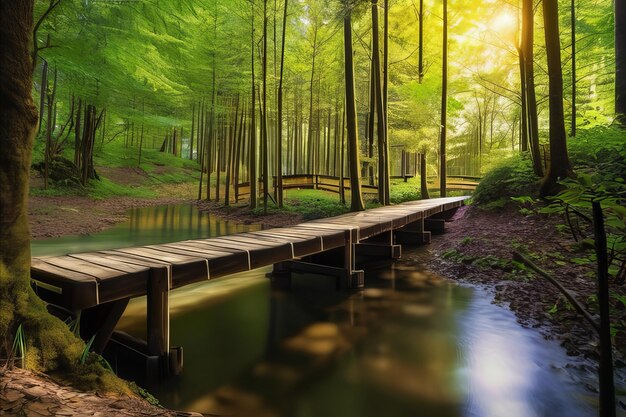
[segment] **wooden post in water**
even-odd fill
[[[169,370],[169,300],[170,278],[170,270],[166,267],[155,267],[150,270],[150,275],[147,288],[147,350],[148,355],[161,357],[160,364],[162,371],[167,375]]]

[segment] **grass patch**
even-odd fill
[[[289,213],[301,215],[304,220],[309,220],[340,215],[349,211],[349,206],[341,204],[338,195],[324,190],[300,189],[294,189],[285,191],[283,208],[279,209],[276,205],[272,203],[268,204],[268,214]],[[259,206],[251,212],[256,215],[263,215],[263,207]]]

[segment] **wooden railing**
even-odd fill
[[[339,193],[341,188],[341,181],[340,177],[327,175],[301,174],[283,175],[283,189],[318,189],[332,192]],[[447,178],[447,189],[461,191],[474,191],[481,177],[467,176],[451,176]],[[241,198],[247,198],[250,193],[250,182],[241,182],[235,186],[235,196],[237,200]],[[361,192],[364,194],[377,194],[378,190],[378,186],[369,184],[370,179],[366,177],[361,179]],[[428,177],[428,183],[429,189],[437,189],[439,186],[439,180],[435,177]],[[350,178],[344,177],[343,182],[344,190],[350,191]],[[258,192],[262,195],[263,189],[263,182],[259,180],[257,188]],[[392,176],[391,179],[402,179],[405,181],[413,176]],[[273,176],[273,180],[272,184],[276,184],[276,176]]]

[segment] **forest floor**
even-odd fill
[[[17,368],[0,371],[2,382],[0,389],[0,415],[37,417],[56,416],[78,417],[107,416],[142,417],[151,416],[168,417],[201,416],[201,414],[172,411],[152,405],[141,399],[126,396],[84,392],[57,382],[46,375]]]

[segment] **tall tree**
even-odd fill
[[[254,57],[255,53],[255,31],[254,27],[255,11],[255,5],[254,0],[251,0],[251,94],[250,117],[250,135],[248,157],[249,166],[248,170],[250,193],[250,208],[255,209],[257,206],[257,188],[256,147],[256,129],[255,100],[256,96],[255,73],[255,61]]]
[[[33,0],[10,1],[4,0],[0,2],[0,146],[3,150],[0,154],[0,241],[0,329],[0,350],[6,355],[10,348],[10,340],[18,325],[22,324],[26,335],[27,351],[31,353],[30,361],[48,369],[67,367],[77,364],[82,348],[80,341],[73,336],[64,323],[48,314],[42,301],[35,295],[30,285],[30,233],[27,216],[31,152],[37,127],[38,114],[32,96],[33,57],[31,53],[33,22]]]
[[[348,0],[344,0],[344,20],[343,24],[344,40],[345,93],[346,99],[346,119],[348,139],[349,167],[350,171],[351,211],[362,211],[364,206],[361,194],[360,169],[358,138],[358,129],[356,105],[353,57],[352,36],[351,18],[352,14],[351,6]]]
[[[440,180],[440,197],[446,197],[446,178],[447,174],[446,169],[446,163],[447,159],[446,155],[447,129],[447,100],[448,78],[448,11],[447,0],[443,0],[443,29],[442,74],[441,107],[440,141],[439,153],[440,159],[440,170],[439,174]]]
[[[614,31],[615,45],[615,112],[619,123],[626,129],[626,22],[626,2],[623,0],[614,0],[614,17],[615,27]]]
[[[262,153],[263,186],[263,207],[264,213],[267,213],[267,209],[269,192],[269,180],[268,153],[269,149],[268,144],[267,113],[267,23],[268,19],[267,14],[267,0],[264,0],[263,13],[264,20],[263,27],[263,50],[262,73],[262,113],[261,117]]]
[[[283,90],[284,68],[285,44],[287,25],[288,0],[284,0],[284,5],[282,25],[282,34],[280,58],[279,83],[277,97],[277,149],[276,147],[277,155],[277,201],[278,207],[283,207],[283,198],[282,157],[282,150],[283,116]]]
[[[552,195],[558,191],[558,181],[574,175],[568,157],[564,116],[562,68],[558,18],[558,0],[542,0],[543,9],[549,84],[549,106],[550,158],[547,173],[541,185],[540,191],[542,196]]]
[[[386,122],[386,117],[381,66],[379,42],[379,32],[378,28],[379,24],[378,13],[378,0],[371,0],[372,30],[372,53],[374,80],[374,94],[376,103],[377,127],[378,161],[378,197],[381,204],[388,204],[389,198],[388,182],[389,170],[388,162],[386,157],[387,153]]]
[[[537,103],[536,97],[534,67],[534,0],[523,0],[522,11],[522,46],[524,63],[526,112],[527,122],[527,132],[533,163],[533,168],[536,175],[543,176],[543,169],[541,159],[539,143]]]
[[[418,53],[418,67],[419,81],[420,85],[423,81],[424,75],[424,53],[423,48],[424,30],[424,0],[419,0],[418,23],[419,21],[418,46],[419,50]]]
[[[576,65],[576,0],[571,0],[570,9],[571,44],[571,117],[571,121],[570,136],[575,137],[577,132],[577,104],[576,102],[577,98]]]

